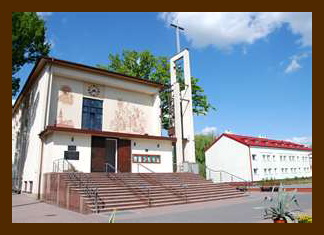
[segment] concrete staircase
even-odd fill
[[[215,184],[212,181],[206,180],[196,174],[190,173],[91,173],[83,174],[87,179],[87,185],[92,188],[98,188],[98,194],[97,200],[98,209],[95,205],[93,196],[89,196],[89,192],[74,179],[70,178],[67,173],[61,173],[70,190],[77,192],[85,203],[88,211],[93,212],[97,211],[102,212],[110,211],[114,209],[122,210],[171,205],[225,199],[245,196],[245,194],[234,187],[224,183]]]

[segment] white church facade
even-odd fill
[[[67,159],[79,172],[149,172],[148,169],[155,172],[173,172],[174,147],[178,138],[162,136],[160,100],[159,93],[164,86],[159,83],[116,73],[76,63],[52,58],[41,58],[37,62],[13,107],[12,114],[12,139],[13,183],[24,191],[28,191],[34,194],[40,194],[42,187],[42,178],[44,173],[53,172],[60,159]]]
[[[304,145],[280,140],[273,140],[265,138],[254,137],[225,133],[219,137],[205,150],[206,164],[207,169],[211,169],[206,176],[208,177],[216,182],[221,180],[218,172],[227,172],[228,174],[223,174],[222,182],[229,182],[234,179],[230,175],[230,174],[235,176],[246,181],[257,181],[271,179],[279,179],[301,177],[312,177],[312,149]]]

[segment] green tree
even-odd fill
[[[196,161],[199,165],[199,170],[200,174],[204,177],[206,176],[205,167],[205,149],[217,138],[215,134],[213,133],[209,133],[211,134],[199,134],[195,135],[195,149]]]
[[[32,63],[36,61],[40,56],[47,56],[50,50],[50,44],[46,43],[45,36],[46,29],[44,20],[37,16],[36,12],[13,12],[12,15],[12,97],[18,92],[20,85],[20,78],[13,76],[27,63]]]
[[[151,52],[146,50],[140,52],[133,50],[123,50],[122,55],[116,54],[109,54],[108,58],[109,60],[108,65],[97,65],[98,67],[112,71],[136,77],[147,79],[153,81],[159,82],[166,85],[170,84],[169,62],[167,56],[154,56]],[[211,110],[215,109],[208,101],[207,97],[204,93],[203,88],[198,85],[199,79],[192,76],[191,80],[192,84],[193,106],[193,111],[195,115],[206,115]],[[164,90],[160,93],[162,114],[162,120],[163,128],[167,130],[170,126],[169,117],[169,104],[170,88]],[[183,80],[181,77],[182,72],[178,69],[178,74],[180,78],[180,84],[183,84]],[[179,86],[183,89],[185,86]]]

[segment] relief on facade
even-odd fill
[[[117,108],[116,108],[113,120],[110,123],[110,127],[112,131],[132,133],[145,134],[147,133],[146,126],[147,126],[146,121],[147,117],[145,117],[145,113],[139,108],[129,103],[122,101],[119,100],[117,103]]]
[[[60,111],[56,121],[56,126],[63,127],[68,127],[73,128],[74,126],[73,120],[69,120],[64,118],[63,113],[61,108]]]
[[[63,103],[64,104],[72,105],[73,103],[73,94],[70,92],[72,91],[71,87],[70,87],[66,85],[62,86],[59,92],[59,102]]]
[[[103,96],[104,90],[103,86],[96,84],[84,83],[83,94],[87,96],[97,97],[98,98],[102,98]]]

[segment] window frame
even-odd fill
[[[88,97],[83,97],[82,104],[82,114],[81,127],[82,129],[93,130],[102,130],[103,122],[103,100],[90,98]]]

